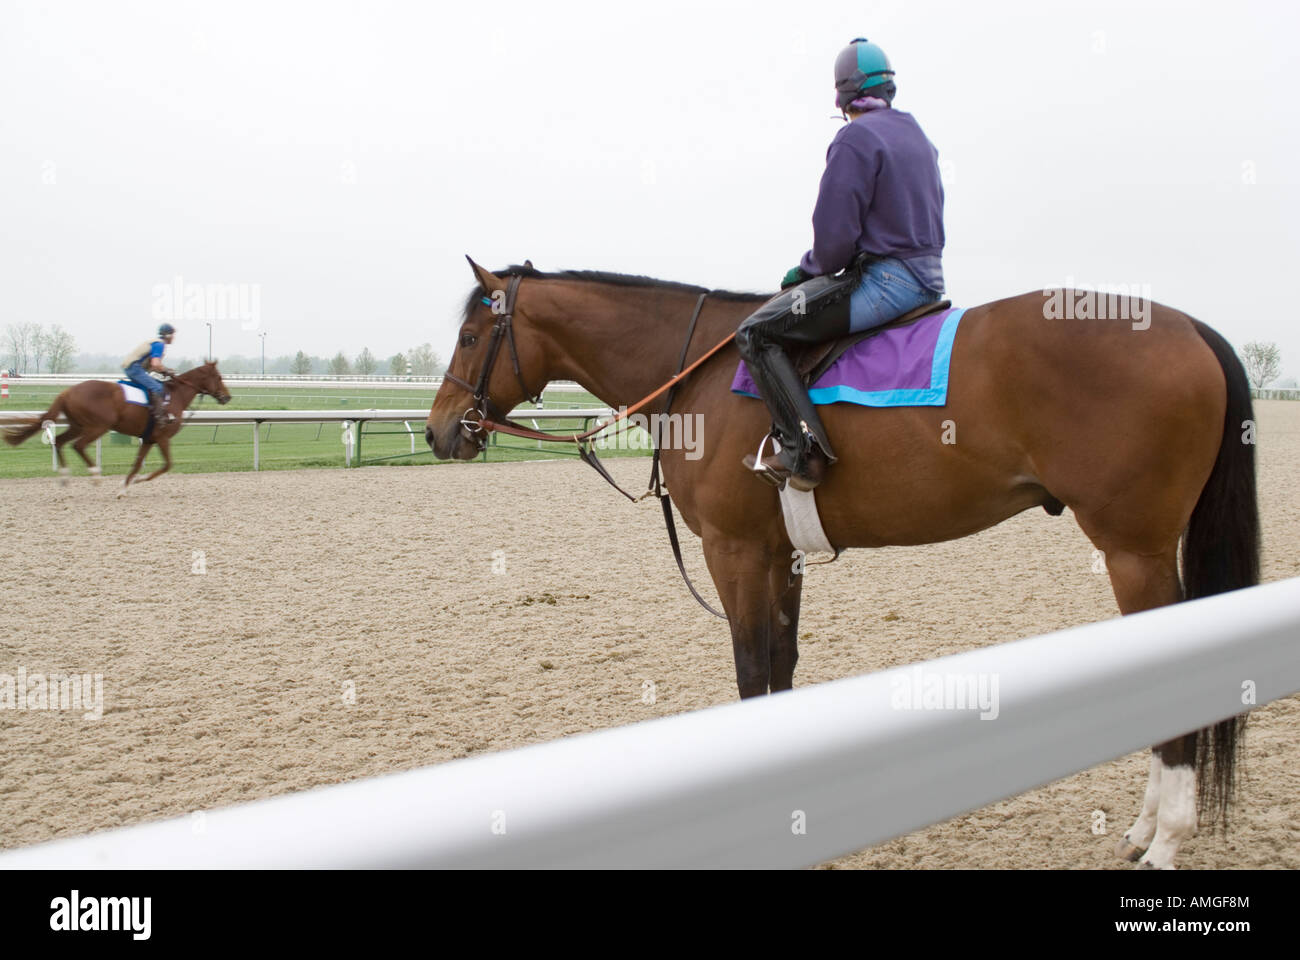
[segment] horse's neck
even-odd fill
[[[562,355],[555,379],[573,379],[609,407],[630,406],[661,387],[676,373],[698,295],[680,291],[658,291],[638,299],[628,296],[628,288],[614,288],[612,296],[598,298],[586,308],[569,314],[555,326],[563,335],[554,337]],[[705,302],[689,345],[687,364],[733,333],[741,320],[757,306],[746,302],[710,299]],[[647,408],[651,411],[662,408],[662,396]]]
[[[182,380],[172,380],[171,385],[171,398],[170,405],[174,411],[182,411],[186,410],[197,394],[197,389]]]

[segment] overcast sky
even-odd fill
[[[446,359],[454,343],[457,310],[472,281],[464,253],[493,268],[530,257],[540,269],[603,268],[738,289],[771,290],[811,241],[810,217],[827,144],[835,132],[831,68],[836,52],[859,34],[882,44],[897,70],[897,108],[913,112],[940,151],[947,191],[945,271],[951,298],[965,306],[1054,285],[1146,284],[1152,297],[1207,321],[1234,342],[1276,340],[1287,374],[1300,375],[1300,322],[1287,285],[1300,251],[1300,140],[1295,76],[1300,15],[1293,3],[1086,2],[592,3],[240,2],[0,2],[0,322],[62,323],[84,351],[122,353],[152,332],[160,284],[242,284],[259,298],[258,324],[216,320],[215,354],[256,354],[264,330],[269,354],[371,350],[382,357],[426,340]],[[203,356],[207,328],[180,321],[175,356]]]

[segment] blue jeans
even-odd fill
[[[850,330],[855,333],[887,323],[920,306],[940,300],[941,295],[924,287],[900,259],[886,258],[871,263],[864,273],[862,281],[850,296]]]
[[[149,375],[141,363],[135,362],[125,368],[125,373],[128,379],[146,391],[147,395],[151,398],[164,392],[163,386],[153,377]]]

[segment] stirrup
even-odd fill
[[[772,444],[774,456],[780,453],[781,447],[780,442],[770,432],[765,434],[756,453],[743,458],[743,463],[755,476],[779,490],[783,489],[789,476],[788,472],[780,472],[774,469],[765,462],[764,451],[770,439]]]

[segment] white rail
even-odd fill
[[[411,452],[416,453],[416,431],[411,428],[411,423],[423,423],[427,416],[427,411],[419,409],[285,410],[244,410],[230,411],[214,408],[188,410],[184,416],[185,423],[199,423],[210,426],[237,425],[252,425],[253,457],[253,470],[260,470],[260,425],[267,423],[341,423],[344,429],[345,465],[351,466],[355,452],[359,463],[360,434],[352,429],[370,422],[404,422],[411,437]],[[613,416],[613,410],[603,407],[567,408],[518,407],[509,414],[512,419],[531,421],[535,427],[538,420],[595,420]],[[43,410],[9,411],[0,409],[0,427],[22,423],[43,415]],[[96,440],[95,462],[102,463],[102,440]],[[51,449],[52,467],[57,470],[57,453]],[[52,445],[54,436],[48,429],[44,441]],[[66,418],[61,415],[56,418],[56,425],[66,424]]]
[[[1241,712],[1246,691],[1257,705],[1300,690],[1300,577],[921,664],[530,747],[0,854],[0,868],[79,867],[792,867],[809,865],[889,839]],[[976,710],[903,708],[902,696],[932,678],[996,678],[996,718],[981,719]],[[1133,784],[1134,811],[1142,788]]]
[[[373,390],[425,390],[431,398],[442,383],[443,377],[384,377],[334,376],[254,375],[232,374],[223,377],[223,381],[230,389],[244,389],[258,387],[281,388],[305,388]],[[26,386],[68,386],[89,380],[117,381],[122,374],[103,373],[99,374],[33,374],[9,379],[10,391]],[[545,392],[582,392],[583,388],[572,381],[553,381],[545,387]]]

